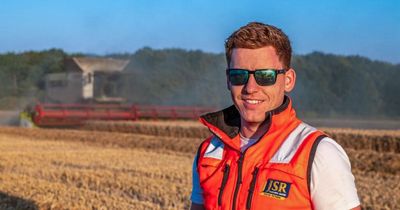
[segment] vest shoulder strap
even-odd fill
[[[310,190],[311,176],[312,167],[315,156],[316,151],[318,146],[322,139],[323,139],[328,136],[324,134],[320,134],[313,143],[313,145],[312,145],[308,160],[307,169],[307,181],[308,191],[311,192]]]

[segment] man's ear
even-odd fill
[[[290,68],[290,69],[286,71],[285,76],[285,92],[289,92],[292,91],[295,85],[296,79],[296,74],[294,69]]]

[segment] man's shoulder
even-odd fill
[[[342,147],[333,139],[332,138],[327,136],[328,137],[324,137],[319,144],[318,148],[321,152],[321,150],[328,152],[329,151],[334,152],[343,150],[344,151]]]
[[[329,137],[324,137],[320,142],[316,150],[314,161],[314,165],[318,165],[321,167],[326,168],[324,167],[335,169],[346,167],[346,168],[350,166],[350,162],[348,157],[345,151],[336,141]]]
[[[217,136],[213,135],[212,135],[208,137],[202,141],[198,147],[197,152],[197,156],[208,147],[210,146],[208,145],[213,145],[215,147],[221,146],[219,145],[222,144],[222,143]]]
[[[304,121],[300,120],[300,124],[292,131],[292,133],[296,133],[299,136],[307,137],[308,136],[311,134],[316,132],[320,134],[316,137],[320,138],[320,141],[318,143],[317,148],[324,147],[336,148],[341,147],[336,141],[322,130],[311,125]]]
[[[315,156],[318,158],[323,158],[336,157],[340,156],[340,157],[348,160],[347,154],[346,153],[342,146],[337,143],[333,138],[328,135],[322,130],[315,127],[303,121],[300,122],[302,123],[298,126],[302,128],[302,132],[298,132],[301,134],[306,132],[304,131],[308,131],[309,133],[314,132],[318,132],[322,135],[319,136],[320,140],[317,144],[316,147]]]
[[[301,121],[301,122],[297,128],[291,132],[297,134],[296,138],[301,138],[299,137],[305,138],[313,133],[318,133],[317,137],[316,135],[316,140],[319,139],[319,141],[311,141],[310,143],[314,144],[313,146],[313,150],[315,150],[315,158],[326,159],[328,160],[334,158],[340,158],[346,161],[348,160],[347,154],[346,153],[342,146],[340,145],[331,137],[322,130],[317,128],[303,121]]]

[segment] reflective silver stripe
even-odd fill
[[[208,146],[204,155],[204,157],[219,159],[221,160],[223,156],[223,152],[224,146],[223,142],[217,137],[215,135],[211,140],[210,144]]]
[[[282,144],[278,150],[274,155],[269,162],[272,163],[289,163],[297,151],[302,142],[312,133],[316,131],[317,129],[305,123],[301,123],[299,126],[292,131]]]

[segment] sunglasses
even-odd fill
[[[253,74],[255,79],[256,83],[261,86],[267,86],[275,84],[276,80],[278,74],[282,74],[286,72],[286,69],[277,70],[275,69],[256,69],[255,71],[251,71],[246,69],[236,69],[232,68],[226,70],[227,75],[231,84],[234,85],[243,85],[247,84],[249,77],[250,74]]]

